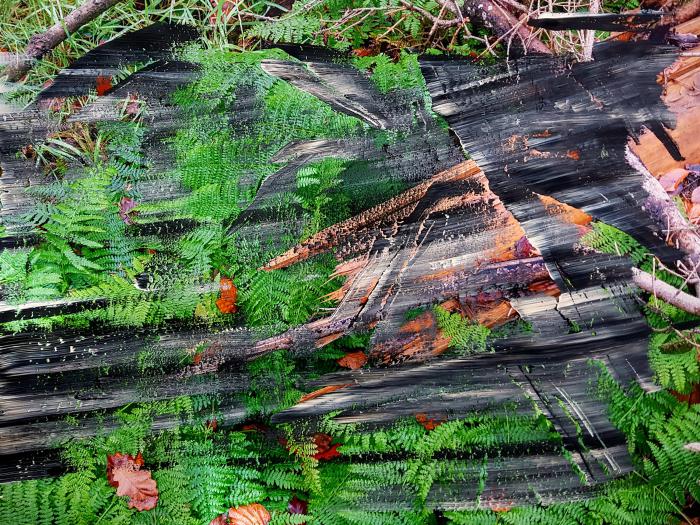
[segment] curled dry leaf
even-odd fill
[[[221,278],[220,283],[220,297],[216,301],[216,305],[220,312],[224,314],[234,314],[237,310],[236,302],[237,300],[237,289],[230,278]]]
[[[209,525],[267,525],[270,521],[271,515],[263,505],[256,503],[252,504],[231,508],[226,512],[218,516],[211,521]]]
[[[367,358],[366,354],[362,351],[357,351],[355,352],[347,353],[344,357],[337,360],[337,362],[340,366],[354,370],[360,368],[367,362]]]
[[[158,499],[158,493],[156,481],[151,478],[151,472],[147,470],[140,470],[144,463],[143,458],[140,453],[136,457],[126,454],[117,453],[108,456],[107,467],[107,478],[110,485],[117,488],[117,495],[129,497],[128,506],[141,511],[150,510],[156,507]]]
[[[352,385],[352,383],[344,383],[346,384],[332,385],[326,386],[305,395],[300,398],[299,403],[302,403],[314,399],[318,397]]]

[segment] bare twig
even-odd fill
[[[505,4],[515,9],[525,13],[530,13],[529,9],[522,4],[513,0],[497,0],[499,4]]]
[[[438,22],[442,20],[442,16],[443,16],[446,9],[445,5],[444,4],[441,8],[436,21],[434,22],[428,35],[427,42],[431,41],[433,36],[435,32],[438,28],[439,27]]]
[[[35,62],[62,42],[72,33],[85,24],[93,20],[108,9],[123,0],[89,0],[70,13],[62,20],[44,32],[31,37],[23,56],[14,64],[9,65],[3,72],[9,81],[17,81],[29,71]]]
[[[439,27],[453,27],[464,23],[458,19],[447,20],[443,20],[424,9],[411,3],[406,0],[400,0],[401,5],[407,8],[420,14],[432,22]]]
[[[545,54],[552,54],[552,51],[540,40],[533,35],[529,28],[510,13],[502,9],[491,0],[468,0],[464,3],[463,8],[475,23],[481,23],[484,25],[492,27],[494,33],[500,37],[506,34],[510,35],[511,30],[516,26],[517,35],[523,43],[524,49],[529,52]]]

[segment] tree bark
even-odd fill
[[[700,0],[691,0],[689,1],[677,6],[673,12],[672,25],[677,25],[688,21],[700,15]]]
[[[17,81],[31,69],[35,61],[41,58],[67,38],[69,34],[74,32],[85,24],[93,20],[108,9],[123,0],[89,0],[67,15],[64,20],[56,24],[44,32],[31,37],[23,56],[18,58],[17,62],[6,67],[3,73],[9,81]]]
[[[661,229],[666,232],[668,241],[686,254],[692,268],[700,262],[700,237],[695,228],[683,217],[675,203],[658,181],[646,168],[640,159],[628,147],[625,154],[629,164],[642,175],[642,184],[649,196],[644,205],[646,209],[655,220]]]

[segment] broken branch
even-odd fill
[[[64,19],[48,29],[43,33],[33,35],[30,39],[23,56],[15,64],[7,66],[3,73],[8,81],[15,82],[25,75],[32,67],[35,62],[57,46],[83,25],[93,20],[108,9],[123,0],[89,0],[67,15]]]
[[[695,315],[700,315],[700,298],[694,296],[682,291],[667,283],[658,279],[653,275],[633,267],[632,271],[633,281],[639,288],[672,305],[682,310]]]

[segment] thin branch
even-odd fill
[[[700,298],[696,297],[674,287],[663,281],[659,280],[653,275],[633,267],[632,271],[633,281],[639,288],[672,305],[682,310],[695,315],[700,315]]]
[[[522,4],[513,0],[496,0],[501,4],[505,4],[514,8],[515,9],[525,13],[530,13],[529,9]]]
[[[71,34],[87,23],[93,20],[111,7],[123,0],[89,0],[70,13],[62,20],[44,32],[31,37],[23,55],[16,63],[6,67],[3,73],[7,80],[13,82],[17,81],[22,77],[33,67],[34,63],[65,40]]]
[[[416,12],[420,14],[426,18],[431,21],[439,27],[453,27],[462,24],[463,22],[457,19],[449,20],[442,20],[424,9],[411,3],[406,0],[400,0],[401,5],[402,5],[408,9]]]

